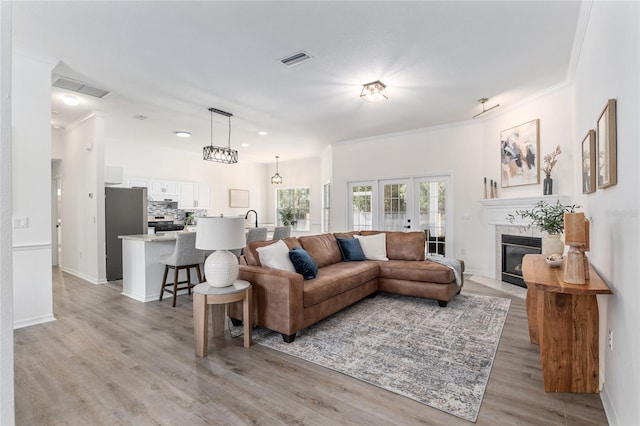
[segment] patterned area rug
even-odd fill
[[[345,374],[470,421],[476,421],[510,303],[509,299],[461,294],[455,298],[444,308],[440,308],[436,301],[404,296],[381,293],[374,298],[367,298],[298,333],[294,343],[288,344],[283,342],[280,334],[260,328],[254,331],[254,342]]]

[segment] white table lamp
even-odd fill
[[[215,250],[205,261],[204,268],[206,279],[209,285],[216,287],[226,287],[232,285],[237,279],[239,267],[237,257],[227,250],[243,248],[246,244],[244,217],[221,217],[202,217],[198,219],[196,235],[196,248],[202,250]]]

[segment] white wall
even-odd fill
[[[14,408],[14,376],[13,325],[13,268],[11,218],[12,169],[11,150],[11,133],[12,129],[11,116],[11,56],[12,52],[11,39],[11,2],[0,2],[0,191],[1,195],[0,200],[0,425],[11,425],[15,423]]]
[[[583,196],[579,187],[579,158],[574,159],[574,174],[578,201],[592,219],[590,261],[613,291],[614,295],[600,297],[601,346],[605,347],[606,335],[609,329],[614,330],[614,350],[604,349],[604,387],[601,395],[611,425],[625,425],[638,424],[640,417],[640,336],[638,329],[640,314],[637,303],[640,298],[638,269],[640,205],[639,175],[640,105],[640,2],[594,2],[592,8],[574,83],[575,145],[585,136],[588,130],[596,128],[596,122],[608,99],[617,98],[618,184]]]
[[[12,155],[12,177],[13,181],[12,212],[14,218],[20,218],[28,220],[28,227],[13,229],[13,267],[14,327],[20,327],[53,320],[51,264],[51,216],[50,212],[51,194],[51,133],[49,124],[51,111],[50,94],[52,64],[14,52],[12,63],[12,124],[13,128]]]
[[[65,132],[61,173],[62,211],[62,254],[61,269],[96,284],[105,282],[104,205],[104,117],[94,114],[68,127]]]
[[[112,138],[107,138],[105,146],[105,165],[123,167],[124,176],[139,177],[207,184],[211,187],[211,206],[208,210],[209,215],[239,215],[247,213],[248,208],[229,208],[229,189],[246,189],[250,191],[250,209],[255,209],[260,213],[259,219],[262,224],[269,221],[265,198],[268,181],[265,177],[267,166],[260,164],[250,164],[240,161],[236,164],[230,165],[204,161],[200,152],[190,153],[180,150],[164,149],[150,152],[148,147],[131,140],[120,140]],[[107,122],[107,135],[109,127],[109,122]]]

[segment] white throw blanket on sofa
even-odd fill
[[[460,285],[462,281],[461,276],[462,271],[461,270],[461,265],[460,261],[456,259],[439,256],[426,256],[426,260],[434,262],[439,263],[450,268],[454,273],[456,280],[456,284]]]

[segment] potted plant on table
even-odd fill
[[[519,217],[530,222],[524,228],[529,229],[535,227],[547,233],[547,237],[543,239],[542,252],[546,257],[552,254],[562,254],[564,251],[564,242],[560,239],[560,235],[564,230],[564,212],[574,213],[576,208],[581,206],[574,205],[562,205],[559,200],[554,204],[550,204],[545,201],[538,201],[531,210],[516,210],[514,214],[508,214],[507,218],[512,224]]]

